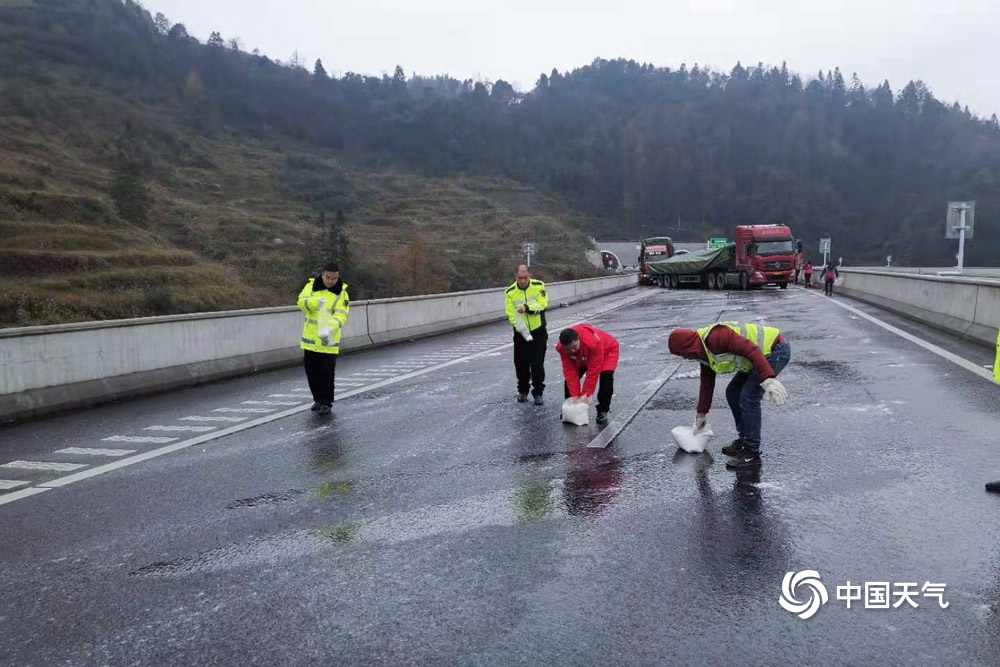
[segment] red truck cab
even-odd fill
[[[735,240],[737,257],[736,262],[738,270],[745,274],[750,286],[759,286],[773,284],[785,288],[789,282],[794,281],[794,272],[797,260],[796,253],[796,243],[789,228],[784,225],[770,224],[766,225],[745,225],[737,226]]]
[[[649,275],[648,262],[654,262],[670,258],[674,255],[674,245],[670,237],[651,237],[641,240],[639,259],[640,271],[640,284],[647,285],[654,284]]]

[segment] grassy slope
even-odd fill
[[[177,108],[151,105],[55,76],[20,93],[34,113],[0,112],[0,327],[290,304],[312,266],[308,257],[320,238],[316,209],[344,208],[354,263],[344,271],[356,297],[390,296],[495,286],[509,281],[523,241],[537,242],[536,274],[549,281],[595,275],[583,259],[588,239],[569,225],[570,214],[558,204],[518,184],[499,180],[430,178],[400,170],[369,170],[343,163],[334,153],[320,152],[277,136],[251,140],[223,130],[208,137],[187,129]],[[140,229],[119,219],[106,192],[111,180],[111,149],[126,120],[131,123],[153,157],[150,183],[154,204],[149,223]]]

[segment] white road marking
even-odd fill
[[[259,408],[220,408],[212,410],[213,412],[230,413],[243,413],[266,414],[275,412],[275,409]]]
[[[35,461],[24,461],[18,460],[0,466],[3,468],[29,470],[55,471],[66,472],[76,470],[87,467],[88,464],[82,464]]]
[[[77,447],[71,447],[55,451],[55,453],[60,454],[88,455],[97,456],[104,456],[117,457],[129,454],[135,453],[136,450],[122,449],[83,448]]]
[[[271,401],[263,401],[250,400],[241,402],[242,405],[250,405],[273,406],[290,406],[299,405],[301,402],[293,402]]]
[[[0,497],[0,505],[10,503],[25,498],[39,494],[49,490],[48,488],[31,487],[33,488],[24,489],[6,494]]]
[[[232,416],[228,417],[222,416],[187,416],[179,419],[182,421],[205,422],[238,422],[245,421],[249,417],[236,417]]]
[[[944,349],[883,321],[861,310],[836,300],[822,297],[817,294],[811,295],[850,311],[882,328],[903,338],[991,382],[995,382],[992,373],[967,360]]]
[[[192,432],[199,433],[208,432],[214,430],[219,427],[211,426],[188,426],[166,425],[155,425],[146,427],[142,430],[165,432]]]
[[[257,418],[216,431],[162,447],[52,480],[31,488],[5,495],[0,498],[0,505],[39,493],[52,488],[58,488],[193,446],[205,443],[309,410],[311,405],[304,404],[299,406]],[[432,373],[442,369],[486,356],[493,352],[510,348],[513,342],[508,340],[502,344],[465,357],[455,359],[377,382],[368,386],[345,392],[338,398],[342,400],[380,388]],[[582,322],[591,317],[632,305],[641,300],[652,296],[656,292],[648,292],[633,298],[626,299],[580,320]],[[219,408],[213,412],[251,411],[271,413],[276,411],[270,410]]]
[[[608,446],[635,416],[638,412],[681,366],[678,362],[672,369],[661,372],[658,376],[648,383],[640,393],[625,409],[623,414],[613,419],[586,447],[593,448],[604,448]]]
[[[173,437],[151,436],[130,436],[116,435],[108,437],[102,439],[102,441],[111,442],[122,442],[148,444],[162,444],[172,442],[180,438]]]
[[[304,397],[298,394],[272,394],[267,397],[270,398],[294,398],[299,399]]]
[[[5,491],[14,489],[18,488],[22,486],[26,486],[31,483],[26,481],[6,480],[0,479],[0,490]]]

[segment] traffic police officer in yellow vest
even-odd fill
[[[735,458],[727,463],[728,468],[739,470],[759,467],[761,439],[761,399],[765,397],[777,405],[781,405],[787,400],[787,391],[776,377],[791,359],[790,345],[778,329],[754,324],[726,323],[713,324],[697,330],[679,328],[670,333],[668,344],[670,353],[701,362],[701,384],[694,426],[695,433],[703,427],[712,402],[716,376],[720,374],[736,373],[726,390],[726,396],[733,415],[738,435],[737,439],[720,451]]]
[[[544,361],[547,345],[546,312],[548,300],[544,282],[532,278],[528,266],[523,263],[518,265],[515,276],[515,282],[505,291],[505,312],[514,329],[514,362],[518,386],[518,402],[526,402],[530,387],[536,405],[543,405],[544,380],[545,376]]]
[[[340,280],[339,264],[329,263],[324,266],[321,274],[308,282],[298,296],[298,306],[305,316],[301,339],[301,347],[304,351],[304,366],[314,403],[311,409],[321,415],[329,415],[334,398],[335,371],[342,331],[347,322],[349,314],[349,298],[346,284]]]

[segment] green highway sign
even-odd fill
[[[709,238],[709,245],[710,249],[716,249],[724,247],[728,244],[727,238]]]

